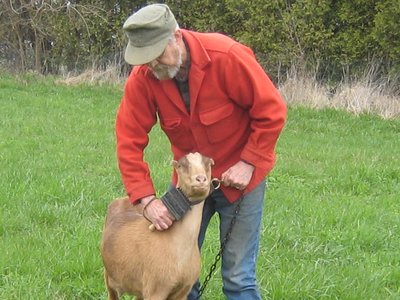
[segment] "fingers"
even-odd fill
[[[225,186],[230,187],[241,190],[242,188],[243,190],[246,186],[247,185],[243,182],[241,182],[236,178],[230,174],[226,174],[222,176],[222,182]]]
[[[163,215],[153,221],[154,226],[155,224],[156,229],[160,231],[167,230],[173,223],[173,218],[169,216],[169,212],[168,215]]]
[[[144,212],[142,213],[146,214],[146,216],[154,225],[155,229],[162,231],[168,229],[173,223],[174,219],[173,217],[165,206],[161,201],[157,199],[157,200],[153,201],[147,206],[146,207]]]
[[[247,186],[248,184],[249,183],[244,180],[241,180],[241,178],[238,178],[232,174],[226,174],[222,176],[222,181],[225,186],[227,186],[240,190],[244,190]]]
[[[225,186],[229,186],[235,188],[239,190],[245,190],[248,185],[251,179],[254,170],[254,166],[251,165],[242,161],[240,161],[234,165],[225,172],[222,174],[221,179],[223,183]]]

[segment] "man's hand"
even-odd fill
[[[153,195],[145,197],[141,199],[141,201],[145,208],[143,212],[148,219],[152,222],[157,230],[162,231],[167,229],[173,224],[174,218],[169,212],[165,205],[158,199],[152,200],[156,197]]]
[[[248,185],[252,177],[253,172],[254,170],[254,166],[247,163],[243,161],[239,161],[222,174],[221,179],[222,181],[225,186],[230,186],[240,190],[244,190]]]

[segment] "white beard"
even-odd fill
[[[155,77],[159,80],[166,80],[171,79],[175,77],[179,71],[181,66],[182,66],[182,54],[179,48],[178,47],[177,64],[173,66],[169,66],[160,64],[155,67],[155,68],[151,70]]]

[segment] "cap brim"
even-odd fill
[[[125,50],[125,56],[124,54],[125,61],[131,65],[141,65],[146,64],[154,60],[160,56],[164,51],[167,46],[169,38],[160,41],[150,46],[144,47],[135,47],[129,42]]]

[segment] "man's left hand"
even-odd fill
[[[239,161],[222,174],[221,179],[224,185],[226,186],[230,186],[240,190],[244,190],[246,188],[250,181],[254,170],[254,166],[243,161]]]

